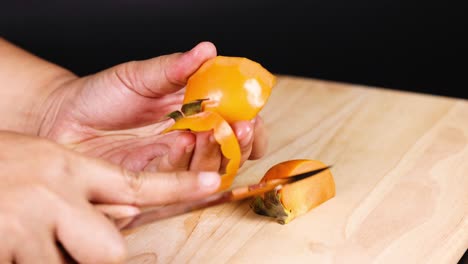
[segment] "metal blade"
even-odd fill
[[[321,168],[285,178],[271,180],[266,182],[254,184],[233,189],[233,190],[213,194],[207,197],[197,200],[174,204],[169,205],[152,209],[134,216],[115,220],[116,225],[122,230],[130,229],[159,220],[179,215],[190,212],[225,203],[242,200],[254,196],[259,195],[272,190],[279,186],[299,181],[318,174],[332,167],[327,165],[327,167]]]

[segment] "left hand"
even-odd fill
[[[210,42],[202,42],[187,52],[162,56],[143,61],[134,61],[121,64],[93,75],[80,78],[76,77],[62,85],[49,96],[47,113],[44,121],[40,128],[39,134],[94,157],[101,157],[134,171],[147,170],[151,171],[200,170],[219,171],[225,163],[218,144],[214,140],[211,132],[194,133],[182,131],[162,135],[161,132],[170,124],[171,120],[162,120],[164,116],[172,111],[180,108],[183,98],[184,87],[188,78],[207,60],[216,56],[216,48]],[[243,121],[231,125],[238,138],[242,152],[242,163],[249,159],[257,159],[263,156],[266,150],[267,136],[261,117],[257,117],[251,121]]]

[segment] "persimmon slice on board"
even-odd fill
[[[310,177],[303,180],[282,186],[282,188],[276,189],[254,198],[251,203],[251,208],[258,214],[275,218],[279,223],[284,224],[288,223],[295,218],[304,214],[335,196],[335,183],[332,175],[329,169]],[[327,167],[324,163],[316,160],[298,159],[281,162],[277,164],[269,169],[261,180],[261,182],[274,179],[284,178],[320,168]]]

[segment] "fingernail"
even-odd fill
[[[192,144],[185,147],[185,153],[189,153],[193,152],[194,148],[195,148],[195,144]]]
[[[239,142],[241,146],[247,146],[250,142],[252,138],[253,134],[253,129],[250,127],[248,127],[245,132],[240,134],[239,137],[240,138]]]
[[[137,215],[142,211],[138,208],[134,207],[127,207],[121,212],[124,213],[126,217],[129,217]]]
[[[185,52],[186,54],[191,53],[193,53],[193,55],[197,55],[198,51],[197,48],[198,50],[198,45],[200,44],[198,44],[194,46],[189,50]]]
[[[211,134],[209,138],[210,143],[217,143],[217,142],[213,134]]]
[[[216,187],[220,184],[220,177],[218,173],[212,172],[201,172],[200,174],[199,172],[198,180],[200,187],[205,188],[211,188],[209,189]]]

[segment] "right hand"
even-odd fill
[[[80,263],[119,263],[124,261],[126,256],[126,248],[123,237],[113,223],[99,210],[93,204],[108,204],[108,212],[119,211],[122,217],[122,210],[130,215],[138,212],[138,205],[158,205],[185,200],[200,198],[217,190],[220,182],[218,173],[173,172],[168,173],[131,172],[101,160],[84,156],[44,139],[29,137],[7,132],[0,132],[0,263],[62,263],[66,261],[65,255]],[[60,251],[59,246],[65,250],[66,254]]]

